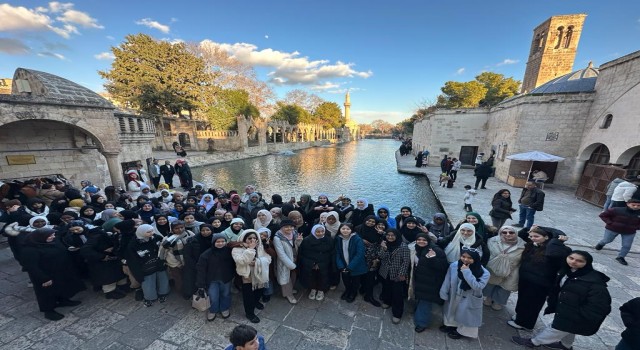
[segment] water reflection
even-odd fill
[[[393,215],[397,215],[401,206],[411,206],[415,214],[428,219],[437,211],[436,201],[424,177],[397,173],[394,153],[399,146],[399,142],[391,140],[365,140],[345,144],[319,147],[298,151],[293,155],[270,155],[192,169],[195,180],[205,183],[208,187],[221,187],[227,190],[235,189],[242,192],[246,184],[255,184],[260,192],[269,200],[272,194],[280,194],[286,200],[292,196],[298,197],[306,192],[316,199],[319,193],[326,193],[331,201],[343,194],[351,198],[354,204],[356,198],[365,198],[376,207],[383,204],[389,206]]]

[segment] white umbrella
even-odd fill
[[[506,157],[507,159],[521,161],[530,161],[531,163],[530,169],[528,174],[527,179],[530,177],[532,169],[533,163],[534,161],[543,162],[559,162],[564,160],[565,158],[539,151],[529,151],[529,152],[514,154]]]

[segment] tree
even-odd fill
[[[283,101],[286,104],[299,106],[306,110],[307,112],[312,113],[324,100],[315,94],[311,94],[303,90],[295,89],[287,92]]]
[[[379,120],[374,120],[371,124],[374,133],[380,133],[384,134],[388,133],[394,128],[393,124],[392,124],[381,119],[377,119]]]
[[[255,118],[259,117],[260,113],[256,107],[249,102],[248,92],[241,90],[234,90],[228,89],[226,90],[220,90],[216,95],[216,99],[214,103],[208,107],[206,114],[211,125],[214,130],[228,130],[237,128],[237,121],[236,117],[239,115],[250,116]]]
[[[482,105],[489,106],[493,106],[508,98],[517,94],[518,93],[521,82],[511,78],[505,78],[504,75],[490,72],[484,72],[477,76],[475,80],[483,84],[486,89],[487,87],[487,92],[484,98],[481,102]]]
[[[443,95],[438,96],[438,106],[448,108],[470,108],[477,107],[479,103],[485,96],[487,92],[487,88],[482,84],[477,81],[462,82],[448,81],[441,89]]]
[[[314,118],[316,122],[330,128],[338,128],[344,125],[345,121],[343,116],[342,111],[337,103],[333,102],[323,102],[316,107],[313,113]]]
[[[185,109],[191,111],[201,106],[200,99],[203,90],[207,87],[210,80],[203,61],[186,50],[185,44],[181,43],[174,44],[164,41],[156,40],[145,34],[126,35],[124,42],[120,46],[111,48],[115,58],[109,71],[99,71],[100,76],[107,80],[105,88],[115,100],[126,106],[136,108],[144,112],[159,114],[168,113],[175,114]]]
[[[310,123],[312,118],[311,114],[301,107],[297,105],[290,104],[278,103],[278,108],[275,114],[271,118],[275,120],[280,120],[287,121],[289,124],[294,125],[301,123]]]

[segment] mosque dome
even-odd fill
[[[543,94],[566,93],[593,92],[595,87],[596,80],[599,73],[598,69],[593,67],[592,61],[585,69],[576,71],[554,79],[532,90],[529,94]]]

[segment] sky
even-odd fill
[[[0,3],[0,78],[11,78],[18,67],[40,70],[60,76],[99,92],[104,91],[104,81],[96,71],[110,69],[113,58],[110,48],[121,44],[127,34],[146,33],[160,40],[192,42],[208,41],[225,49],[233,56],[255,68],[260,79],[269,83],[280,99],[291,89],[302,89],[343,106],[345,91],[351,91],[351,118],[361,124],[381,119],[394,124],[410,117],[422,103],[434,102],[445,81],[471,81],[480,73],[488,70],[522,81],[534,28],[552,15],[587,13],[573,70],[584,68],[590,60],[597,66],[640,49],[640,1],[546,0],[527,1],[523,0],[449,0],[343,1],[279,0],[265,1],[127,0],[56,2],[21,0]]]

